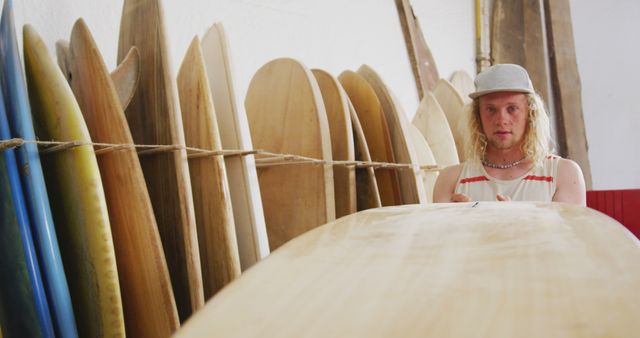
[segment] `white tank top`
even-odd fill
[[[557,167],[560,157],[553,155],[548,155],[542,162],[534,166],[526,173],[520,177],[512,180],[499,180],[489,175],[482,164],[476,163],[465,162],[460,175],[456,184],[455,193],[461,193],[467,195],[473,201],[495,201],[497,194],[505,195],[510,197],[512,201],[543,201],[550,202],[555,194],[556,188]]]

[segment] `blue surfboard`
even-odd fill
[[[43,286],[25,204],[15,154],[11,148],[0,152],[0,304],[0,323],[4,337],[53,337],[53,327],[51,321],[46,297]],[[9,129],[1,93],[0,94],[0,139],[9,139]]]
[[[23,170],[19,171],[38,260],[42,263],[40,265],[46,297],[42,299],[36,298],[41,312],[40,316],[45,328],[47,318],[50,326],[52,319],[58,337],[77,337],[77,332],[69,290],[63,266],[41,166],[37,145],[33,144],[27,144],[16,149],[18,164]],[[21,61],[19,55],[14,22],[12,0],[7,0],[4,4],[0,21],[0,76],[5,108],[9,124],[10,136],[27,140],[35,140],[35,136]],[[49,307],[45,306],[48,302]]]

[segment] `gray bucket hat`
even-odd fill
[[[476,91],[468,95],[473,99],[483,95],[495,92],[513,92],[534,93],[533,85],[526,70],[521,66],[514,64],[497,64],[486,69],[477,75],[474,82]]]

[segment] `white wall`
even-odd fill
[[[222,21],[228,34],[237,89],[243,98],[252,76],[261,65],[276,57],[294,57],[311,68],[322,68],[336,75],[346,69],[356,70],[363,62],[376,69],[399,98],[408,118],[412,118],[418,105],[417,94],[394,1],[389,0],[164,0],[165,19],[174,74],[193,36],[202,35],[213,22]],[[638,75],[639,67],[632,67],[634,51],[638,50],[638,23],[633,23],[632,13],[640,13],[640,4],[632,0],[607,2],[592,0],[572,1],[580,72],[582,77],[584,110],[593,176],[594,188],[640,188],[640,158],[631,158],[633,148],[640,136],[631,129],[640,127],[638,107],[631,104],[633,75]],[[74,0],[14,0],[17,24],[31,23],[53,51],[55,40],[68,39],[74,20],[82,16],[92,31],[109,67],[115,66],[122,1]],[[448,78],[454,70],[462,69],[475,74],[474,0],[439,1],[435,0],[412,0],[413,6],[442,77]],[[607,34],[611,29],[620,32],[627,28],[629,33],[616,37]],[[612,131],[605,130],[604,126],[612,126]],[[615,97],[615,103],[607,99]],[[625,78],[628,83],[620,85]]]
[[[589,153],[594,185],[594,189],[607,189],[640,188],[640,100],[640,60],[640,2],[633,0],[595,1],[571,1],[577,57],[582,84],[582,96],[586,130],[589,146]]]

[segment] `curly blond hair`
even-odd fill
[[[527,93],[528,107],[528,121],[524,137],[525,139],[522,145],[522,150],[526,157],[532,159],[535,163],[539,163],[549,154],[553,151],[553,142],[551,138],[550,125],[550,121],[545,109],[543,101],[538,94],[531,94]],[[479,97],[474,99],[472,103],[468,105],[465,114],[467,121],[466,125],[468,129],[462,134],[466,137],[464,138],[466,161],[474,161],[479,163],[484,158],[487,144],[487,138],[482,128],[479,109]]]

